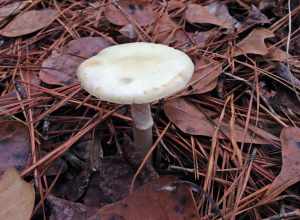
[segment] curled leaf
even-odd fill
[[[2,29],[0,31],[0,35],[2,35],[8,37],[16,37],[32,33],[41,29],[47,26],[53,22],[56,18],[58,15],[57,11],[52,9],[45,9],[43,10],[33,10],[25,12],[24,13],[19,15]]]

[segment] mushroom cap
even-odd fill
[[[194,71],[194,65],[190,58],[182,51],[160,44],[139,42],[112,46],[102,50],[101,52],[83,62],[78,68],[77,75],[82,87],[89,93],[102,100],[120,104],[143,104],[152,102],[171,95],[183,89],[191,78]]]

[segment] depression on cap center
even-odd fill
[[[184,88],[191,78],[194,71],[194,65],[190,58],[185,53],[181,51],[161,44],[138,42],[117,45],[106,48],[96,55],[84,61],[78,68],[77,75],[82,87],[89,93],[102,100],[120,104],[142,104],[149,103],[174,94]]]

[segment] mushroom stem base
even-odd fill
[[[153,142],[152,134],[153,120],[152,118],[150,104],[134,104],[132,105],[131,106],[131,112],[134,123],[134,127],[133,131],[134,135],[134,142],[135,146],[142,150],[144,154],[146,154]]]

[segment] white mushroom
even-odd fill
[[[171,95],[183,89],[191,78],[194,71],[194,64],[186,54],[181,51],[161,44],[138,42],[117,45],[109,47],[103,50],[95,56],[88,59],[79,66],[77,74],[83,88],[89,93],[102,100],[114,103],[131,105],[131,112],[134,123],[134,142],[136,146],[141,147],[146,151],[152,144],[152,131],[153,121],[150,107],[150,103]]]

